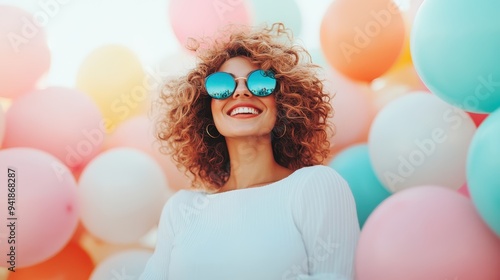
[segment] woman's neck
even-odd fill
[[[230,161],[230,175],[227,181],[219,191],[220,192],[231,190],[262,186],[282,179],[292,173],[292,170],[279,165],[274,159],[271,140],[270,136],[255,136],[243,138],[227,138],[226,141],[228,149]]]

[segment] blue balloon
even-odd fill
[[[425,0],[420,7],[415,18],[410,38],[411,42],[411,53],[414,65],[419,75],[427,87],[435,94],[447,102],[466,111],[481,113],[491,113],[500,107],[500,0]]]
[[[362,228],[367,218],[377,206],[391,194],[381,183],[376,176],[373,169],[369,156],[368,146],[365,144],[359,144],[347,148],[334,157],[329,166],[336,170],[348,183],[353,194],[356,204],[358,219]]]
[[[254,21],[255,24],[266,24],[270,25],[276,22],[280,22],[284,23],[285,27],[290,28],[292,31],[295,38],[300,35],[302,27],[302,19],[301,12],[298,5],[295,0],[276,0],[272,1],[260,0],[252,0],[250,1],[253,13]]]
[[[467,168],[466,166],[468,188],[473,202],[476,208],[483,219],[496,234],[500,237],[500,108],[486,118],[479,127],[474,136],[470,145],[467,160]]]

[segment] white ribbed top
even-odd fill
[[[359,228],[353,196],[345,180],[330,167],[319,165],[299,169],[284,179],[264,186],[230,191],[214,194],[183,190],[179,191],[169,199],[164,208],[160,220],[156,248],[140,279],[149,280],[286,280],[354,279],[354,257],[359,234]]]

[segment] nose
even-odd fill
[[[231,96],[236,99],[237,98],[245,97],[247,98],[252,96],[252,95],[249,91],[246,85],[246,79],[242,78],[236,78],[237,86],[233,95]]]

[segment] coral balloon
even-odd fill
[[[351,146],[337,154],[329,164],[329,166],[333,168],[347,181],[355,199],[358,218],[361,228],[363,226],[366,220],[375,208],[385,199],[391,195],[379,181],[374,172],[369,157],[368,145],[364,144],[360,144]]]
[[[485,119],[490,115],[488,114],[483,114],[468,112],[469,115],[476,125],[478,128],[484,120]]]
[[[89,279],[92,280],[105,280],[118,278],[119,279],[139,279],[139,277],[142,273],[145,267],[147,262],[152,255],[152,252],[147,250],[126,250],[113,255],[101,262],[95,269]]]
[[[214,1],[198,0],[171,0],[168,11],[170,22],[175,35],[182,46],[187,47],[188,38],[192,38],[199,39],[206,36],[211,37],[215,35],[217,31],[227,25],[232,24],[249,25],[251,21],[249,13],[249,6],[246,0],[228,1],[218,0]]]
[[[174,191],[187,188],[190,186],[190,182],[189,178],[177,169],[170,156],[160,153],[160,146],[158,140],[154,137],[153,126],[153,121],[145,116],[136,116],[124,122],[118,126],[114,133],[109,136],[105,145],[105,149],[124,147],[135,148],[145,152],[154,158],[160,166],[167,179],[169,188]]]
[[[328,61],[337,70],[351,79],[369,82],[385,73],[398,59],[402,50],[405,38],[405,24],[400,11],[393,1],[381,0],[336,0],[330,5],[323,18],[320,31],[321,46]]]
[[[475,1],[433,0],[425,0],[420,7],[415,18],[411,39],[411,51],[415,67],[421,78],[430,90],[444,100],[453,105],[468,111],[480,113],[489,113],[500,107],[500,67],[499,61],[500,37],[500,19],[498,12],[500,8],[500,1],[482,0]],[[475,22],[472,29],[467,22]]]
[[[157,224],[163,206],[168,196],[165,177],[155,160],[145,153],[136,149],[128,148],[115,148],[102,153],[92,160],[83,171],[79,180],[79,198],[82,209],[81,220],[86,229],[95,236],[107,242],[114,243],[134,243]]]
[[[142,65],[138,57],[132,51],[125,47],[117,45],[108,45],[95,50],[86,57],[79,70],[77,76],[77,88],[90,95],[101,111],[103,115],[107,132],[113,131],[117,124],[130,117],[147,111],[150,101],[150,95],[149,91],[150,87],[149,80],[145,75]]]
[[[88,280],[94,268],[94,264],[86,251],[81,248],[78,244],[71,242],[55,256],[43,262],[33,266],[19,269],[14,273],[10,273],[7,280],[24,280],[33,279],[56,280],[61,279],[84,280]]]
[[[429,184],[445,186],[456,190],[466,182],[465,171],[467,152],[476,128],[473,122],[465,112],[446,103],[436,96],[425,93],[410,93],[395,100],[383,108],[375,118],[371,127],[368,141],[371,160],[376,174],[385,187],[394,192],[414,186]]]
[[[53,155],[66,164],[73,171],[80,170],[99,152],[104,140],[104,125],[102,121],[102,116],[96,106],[89,97],[79,91],[71,89],[58,87],[53,87],[42,90],[34,91],[14,100],[6,115],[7,126],[3,146],[7,148],[12,147],[29,147],[45,151]]]
[[[0,210],[0,218],[7,226],[0,227],[0,237],[5,238],[0,244],[0,252],[4,259],[0,264],[2,266],[21,268],[41,263],[57,254],[69,241],[76,228],[78,222],[79,206],[77,202],[77,192],[75,179],[65,165],[56,158],[45,152],[29,148],[11,148],[0,150],[0,175],[1,182],[5,182],[5,187],[0,188]],[[9,238],[10,242],[3,242]]]
[[[481,216],[486,222],[500,238],[500,178],[499,174],[500,158],[500,109],[499,109],[486,118],[480,126],[474,136],[468,153],[467,162],[467,180],[470,194],[474,204]]]
[[[357,280],[402,280],[442,279],[487,280],[500,279],[500,270],[498,266],[500,262],[500,241],[486,225],[478,215],[471,201],[462,195],[446,188],[435,186],[420,186],[394,194],[379,205],[368,219],[361,233],[356,254],[356,270]]]
[[[35,88],[36,84],[43,74],[47,72],[50,66],[50,54],[44,30],[40,27],[43,23],[37,18],[25,11],[19,8],[11,6],[0,5],[0,39],[0,71],[0,96],[4,97],[13,98],[17,97]]]

